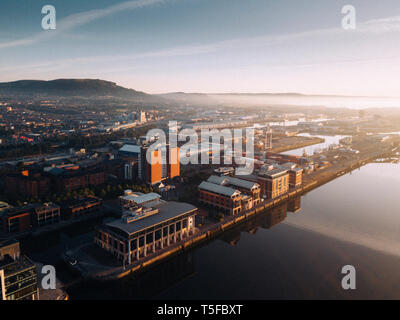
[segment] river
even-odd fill
[[[110,299],[323,299],[387,299],[400,299],[400,202],[396,201],[400,179],[400,164],[371,163],[312,191],[301,198],[267,212],[223,234],[219,238],[189,252],[175,257],[138,275],[107,284],[87,283],[68,290],[72,299],[101,298]],[[346,265],[353,265],[356,270],[356,290],[345,290],[341,288],[342,268]]]
[[[306,133],[302,133],[297,136],[310,137],[317,137],[325,139],[325,142],[316,144],[309,146],[296,149],[285,152],[282,153],[285,154],[299,156],[303,156],[304,152],[308,155],[312,155],[315,153],[313,152],[318,152],[328,148],[332,145],[338,145],[340,140],[344,138],[349,136],[341,135],[333,135],[331,136],[315,134]]]

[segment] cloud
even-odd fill
[[[133,10],[157,4],[165,3],[170,0],[137,0],[133,1],[127,1],[102,9],[96,9],[79,13],[73,14],[57,22],[57,30],[45,31],[37,33],[30,37],[16,40],[8,41],[0,43],[0,48],[7,48],[30,45],[42,41],[47,40],[67,31],[80,26],[105,17],[114,14],[128,10]]]
[[[185,55],[198,54],[246,46],[247,47],[253,47],[269,45],[269,46],[301,40],[309,38],[363,34],[377,35],[387,33],[400,31],[400,16],[393,16],[379,19],[374,19],[358,23],[356,30],[345,30],[340,27],[314,30],[309,30],[301,32],[277,35],[269,35],[254,37],[242,38],[227,40],[209,44],[194,46],[186,46],[171,48],[151,53],[143,54],[143,57],[160,57],[172,55]],[[134,10],[140,8],[173,1],[175,0],[136,0],[132,1],[127,1],[102,9],[96,9],[79,13],[73,14],[57,22],[57,30],[39,32],[28,38],[0,42],[0,48],[7,48],[31,45],[41,41],[48,40],[62,33],[65,34],[70,30],[107,16],[128,10]]]

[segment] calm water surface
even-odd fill
[[[400,164],[370,164],[327,184],[298,199],[264,214],[224,234],[217,239],[188,253],[180,255],[137,276],[104,285],[87,283],[70,289],[71,299],[96,298],[129,299],[307,299],[352,299],[357,298],[400,299],[400,204],[399,200]],[[348,264],[355,266],[357,273],[357,290],[347,292],[341,288],[342,267]],[[302,209],[295,213],[289,211],[297,211],[300,205]]]
[[[345,137],[348,137],[344,135],[335,135],[331,136],[321,135],[315,134],[317,135],[307,133],[303,133],[298,135],[299,136],[310,137],[317,137],[325,139],[325,142],[305,147],[292,150],[285,152],[282,153],[285,154],[298,156],[302,156],[305,151],[307,155],[313,155],[315,151],[316,152],[321,151],[328,148],[332,145],[338,145],[340,140]]]

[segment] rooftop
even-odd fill
[[[125,144],[122,148],[119,149],[120,152],[124,152],[137,153],[141,153],[141,147],[136,145],[129,144]]]
[[[118,229],[128,234],[132,234],[137,232],[148,228],[179,216],[198,209],[194,206],[186,203],[178,202],[170,201],[172,202],[167,202],[158,208],[159,212],[155,214],[132,223],[127,223],[122,219],[118,219],[106,224],[107,227]]]
[[[220,185],[231,185],[236,187],[243,188],[250,190],[254,188],[259,186],[257,183],[246,180],[241,179],[232,177],[223,177],[212,175],[214,176],[210,176],[207,182],[209,182]]]
[[[231,197],[242,194],[241,193],[241,192],[232,188],[205,181],[204,181],[199,185],[199,189],[200,189],[208,191],[226,196]]]
[[[134,193],[124,196],[119,197],[125,200],[130,201],[131,201],[137,204],[141,204],[144,203],[158,199],[162,198],[161,197],[159,194],[155,193],[149,193],[145,194],[141,193]]]
[[[9,255],[5,255],[4,259],[0,261],[0,269],[4,269],[5,276],[8,277],[21,272],[27,269],[35,268],[35,264],[27,257],[26,256],[22,256],[15,260],[11,257]]]
[[[286,169],[278,168],[276,169],[275,169],[263,172],[261,173],[260,171],[260,176],[271,178],[277,178],[288,173],[288,170]]]
[[[102,201],[102,199],[94,196],[87,196],[83,197],[80,197],[76,198],[66,201],[61,204],[64,207],[69,207],[69,208],[83,205],[89,203],[94,203]]]

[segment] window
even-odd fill
[[[153,242],[153,233],[150,233],[146,235],[146,243],[149,244]]]
[[[145,246],[144,245],[144,236],[141,236],[139,239],[139,247]]]

